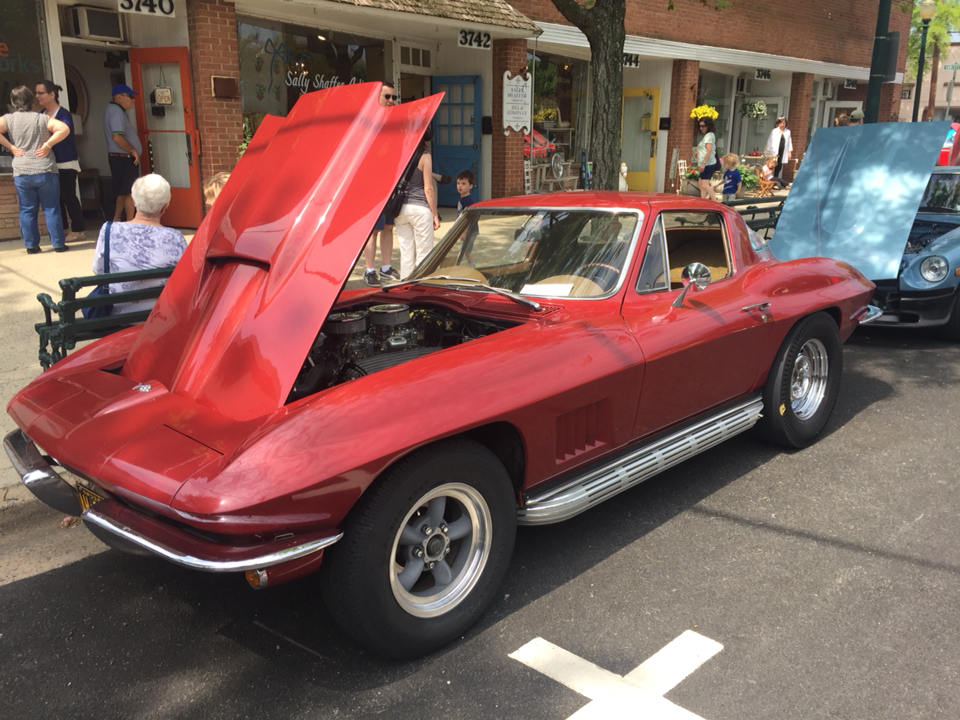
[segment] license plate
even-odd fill
[[[103,496],[81,484],[77,484],[76,488],[81,509],[81,512],[84,512],[97,503],[105,499]]]

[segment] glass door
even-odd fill
[[[629,88],[623,90],[622,139],[621,160],[627,164],[627,185],[630,190],[653,192],[655,188],[655,180],[657,141],[657,133],[659,125],[659,88]]]
[[[741,127],[741,138],[740,146],[741,154],[746,155],[752,154],[756,149],[759,153],[764,154],[767,140],[771,132],[776,125],[777,118],[784,115],[785,101],[784,97],[748,97],[749,102],[762,101],[766,104],[767,110],[766,116],[761,118],[744,118]]]
[[[141,165],[144,173],[156,173],[164,177],[171,185],[171,203],[163,218],[164,225],[196,229],[204,216],[199,171],[199,135],[196,128],[192,89],[190,81],[188,51],[185,47],[166,48],[130,49],[130,56],[133,86],[137,92],[136,105],[137,124],[143,150]]]

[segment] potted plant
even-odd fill
[[[739,112],[741,117],[758,119],[767,117],[767,107],[764,101],[760,100],[752,101],[744,100],[739,107]]]

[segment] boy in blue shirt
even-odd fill
[[[739,158],[735,153],[729,153],[723,157],[724,169],[722,199],[725,202],[735,200],[741,189],[742,178],[738,170]]]
[[[474,202],[470,194],[475,182],[475,176],[470,170],[464,170],[457,175],[456,187],[460,195],[458,202],[458,217],[466,207],[468,207]]]

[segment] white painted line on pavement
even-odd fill
[[[691,630],[687,630],[639,666],[624,677],[624,682],[663,696],[704,663],[723,649],[722,645]]]
[[[661,697],[723,648],[721,644],[688,630],[624,677],[612,673],[541,638],[536,638],[508,656],[593,700],[567,720],[608,720],[612,718],[642,717],[646,720],[704,720],[698,716]]]

